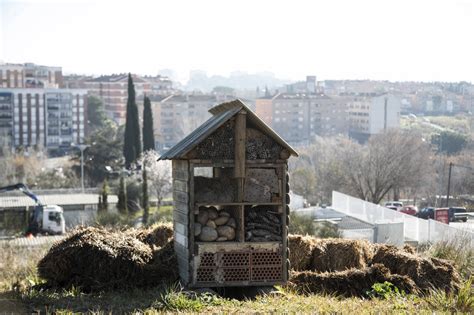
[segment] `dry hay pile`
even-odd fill
[[[335,239],[320,239],[316,241],[316,245],[313,252],[312,270],[319,272],[324,272],[341,271],[352,268],[362,269],[367,266],[367,261],[372,257],[370,245],[368,242],[359,240]]]
[[[374,255],[371,263],[379,263],[384,265],[389,269],[392,274],[397,274],[410,277],[423,292],[433,288],[442,289],[446,291],[450,291],[458,289],[460,278],[458,273],[450,262],[442,259],[421,257],[409,251],[403,251],[394,246],[382,244],[374,247]]]
[[[299,271],[310,270],[320,272],[342,271],[351,268],[362,268],[366,267],[372,256],[372,250],[371,246],[368,242],[359,240],[335,239],[317,239],[310,236],[288,235],[288,244],[290,251],[290,260],[292,269]]]
[[[161,247],[168,243],[173,236],[173,228],[172,223],[159,223],[145,229],[130,230],[130,234],[140,241],[150,246],[155,247]]]
[[[168,238],[166,242],[164,237],[160,239],[162,247],[151,246],[139,240],[147,240],[153,243],[157,234],[162,235],[153,229],[143,231],[139,233],[123,232],[111,232],[101,228],[88,227],[79,229],[74,232],[66,239],[54,245],[46,255],[38,264],[39,275],[51,285],[64,287],[79,286],[85,289],[120,288],[134,286],[144,286],[158,283],[162,281],[175,281],[177,277],[177,261],[173,249],[173,242]]]
[[[314,248],[316,245],[317,240],[311,236],[293,235],[288,235],[289,258],[292,270],[300,271],[311,270],[312,262],[312,256]]]
[[[417,292],[416,284],[408,276],[392,275],[386,267],[380,264],[376,264],[369,267],[365,267],[361,269],[349,269],[344,271],[330,272],[325,272],[321,273],[312,271],[293,272],[290,280],[297,290],[301,292],[336,293],[345,296],[363,296],[368,289],[375,283],[381,283],[388,281],[406,292]]]
[[[380,244],[371,244],[365,241],[341,239],[318,239],[308,236],[288,235],[288,244],[290,251],[290,260],[293,271],[290,280],[299,291],[334,293],[344,295],[359,295],[369,290],[374,283],[388,281],[407,292],[422,292],[432,288],[442,289],[447,291],[456,290],[460,282],[459,275],[449,261],[433,258],[427,258],[417,255],[414,248],[410,246],[399,248],[390,245]]]

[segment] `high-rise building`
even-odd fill
[[[62,71],[61,67],[54,67],[38,65],[32,63],[16,64],[11,64],[7,63],[5,64],[0,64],[0,88],[58,88],[62,86],[63,82]]]
[[[18,88],[12,89],[0,89],[0,136],[4,139],[3,143],[7,143],[14,147],[44,147],[51,151],[69,147],[75,144],[83,143],[86,134],[87,120],[87,91],[76,89],[22,89]]]

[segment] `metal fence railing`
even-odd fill
[[[371,224],[388,223],[398,223],[403,222],[404,239],[416,241],[420,243],[446,241],[457,239],[461,239],[469,245],[474,246],[474,232],[469,230],[451,226],[434,220],[426,220],[389,209],[379,205],[375,204],[334,191],[332,197],[332,208],[347,215],[351,216]]]

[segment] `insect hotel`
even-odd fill
[[[287,282],[289,268],[287,239],[289,216],[289,189],[287,167],[288,158],[292,155],[297,156],[297,152],[258,117],[240,99],[213,107],[210,112],[213,116],[163,155],[160,158],[172,160],[173,190],[174,208],[173,212],[174,230],[174,247],[178,258],[180,278],[184,285],[191,287],[243,286],[262,286],[280,284]]]

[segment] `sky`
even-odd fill
[[[268,71],[283,79],[302,80],[307,75],[315,75],[320,79],[364,79],[402,81],[474,81],[474,0],[271,0],[132,0],[128,1],[88,0],[0,0],[0,61],[18,63],[28,62],[63,67],[64,73],[103,74],[126,72],[154,75],[163,68],[176,70],[180,80],[186,80],[190,70],[204,69],[209,75],[228,75],[235,70],[253,73]]]

